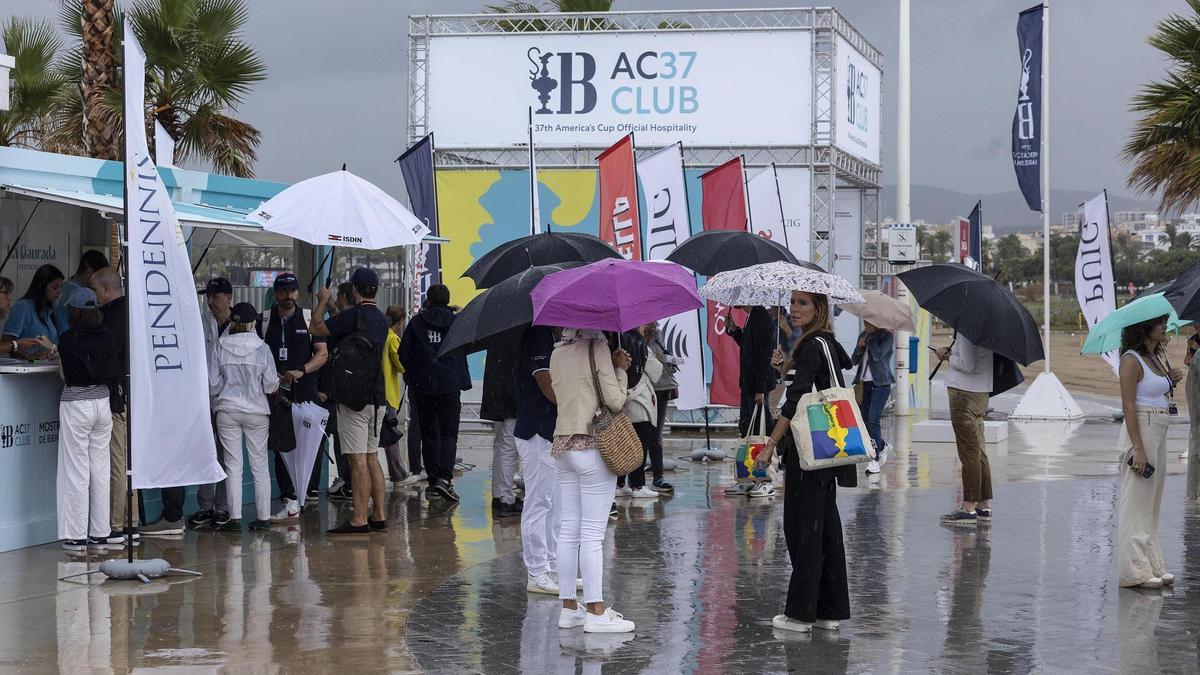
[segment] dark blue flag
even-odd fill
[[[1042,57],[1043,5],[1024,10],[1019,16],[1017,30],[1021,68],[1021,76],[1016,110],[1012,126],[1012,157],[1018,184],[1029,208],[1034,211],[1042,211],[1042,201],[1040,177],[1042,129],[1041,109],[1042,101]]]
[[[410,148],[396,160],[400,165],[409,200],[414,214],[427,224],[431,235],[438,237],[439,233],[433,151],[433,135],[429,134]],[[423,301],[425,292],[431,285],[441,283],[441,272],[440,253],[438,245],[422,244],[417,257],[417,265],[420,276],[420,301]]]
[[[969,216],[969,235],[968,254],[979,266],[982,270],[982,248],[981,244],[982,238],[981,205],[981,201],[978,201]]]

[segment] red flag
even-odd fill
[[[599,237],[615,249],[627,260],[638,260],[642,259],[639,215],[638,194],[632,134],[629,134],[599,155],[600,224]]]
[[[702,196],[702,221],[704,230],[747,230],[746,188],[742,160],[740,156],[700,176]],[[713,368],[709,399],[712,403],[736,406],[740,404],[739,367],[739,349],[737,343],[724,332],[732,310],[734,319],[740,326],[745,320],[745,313],[710,301],[707,305],[707,340],[712,354]]]
[[[959,246],[957,262],[964,263],[970,255],[971,228],[970,221],[964,218],[958,218],[958,240]]]

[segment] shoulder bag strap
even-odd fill
[[[601,412],[608,412],[607,406],[605,402],[600,384],[598,378],[598,373],[594,353],[595,341],[589,341],[588,348],[589,359],[591,370],[593,384],[598,400]]]
[[[834,369],[830,350],[824,338],[817,337],[816,340],[820,342],[829,371],[830,375],[830,387],[841,386],[841,383],[837,373]],[[814,382],[813,388],[816,392],[816,386]]]

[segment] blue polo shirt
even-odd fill
[[[22,299],[14,303],[3,329],[3,334],[17,339],[32,338],[43,335],[47,337],[52,343],[57,343],[59,332],[54,319],[52,309],[40,312],[36,309],[33,301],[28,299]]]
[[[517,417],[514,432],[515,437],[524,440],[531,440],[535,434],[548,441],[553,439],[556,424],[557,412],[556,405],[548,400],[542,393],[533,374],[543,371],[549,371],[551,354],[554,348],[555,340],[553,329],[546,326],[532,326],[525,333],[521,344],[519,369],[516,389],[517,395]]]

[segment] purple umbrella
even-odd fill
[[[674,263],[618,260],[609,259],[548,275],[541,280],[532,292],[534,324],[621,332],[687,311],[702,307],[693,274]]]

